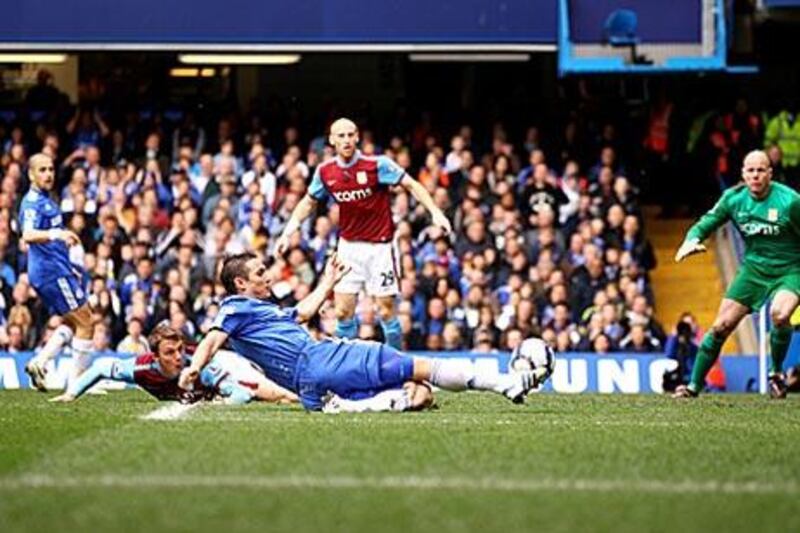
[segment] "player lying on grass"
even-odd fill
[[[773,326],[770,336],[770,364],[769,391],[772,398],[786,398],[786,389],[782,368],[792,336],[790,318],[800,301],[800,196],[792,189],[780,183],[772,182],[771,162],[765,152],[756,149],[745,156],[742,168],[744,184],[728,189],[714,207],[689,230],[675,257],[676,262],[706,249],[702,242],[724,223],[731,221],[743,237],[745,244],[744,259],[721,304],[715,321],[702,340],[689,384],[676,388],[675,397],[696,397],[704,387],[706,375],[716,360],[725,341],[745,316],[756,311],[772,296],[770,314]]]
[[[189,358],[185,353],[185,345],[182,333],[168,326],[159,326],[150,334],[149,342],[156,352],[126,359],[106,359],[97,361],[74,382],[69,385],[65,393],[50,400],[54,402],[73,402],[101,379],[109,379],[138,385],[159,400],[176,400],[188,403],[222,397],[226,403],[242,404],[255,400],[277,403],[294,403],[299,400],[295,394],[271,382],[245,360],[234,355],[217,359],[204,368],[197,385],[191,390],[184,390],[178,386],[179,373],[188,365]]]
[[[409,382],[420,384],[428,383],[450,391],[479,390],[498,393],[517,403],[521,403],[527,394],[548,377],[544,368],[510,374],[499,374],[495,371],[485,370],[470,362],[447,359],[433,359],[408,356],[387,345],[373,342],[332,339],[315,341],[300,324],[316,314],[337,283],[349,270],[334,254],[327,264],[316,288],[293,308],[283,309],[268,300],[275,275],[256,255],[245,253],[228,257],[223,264],[220,279],[229,295],[224,299],[210,331],[197,347],[190,366],[181,373],[180,385],[188,389],[199,378],[205,366],[226,341],[239,354],[258,365],[276,384],[297,394],[307,410],[322,410],[331,392],[335,397],[333,411],[345,401],[348,410],[380,399],[394,412],[420,407],[402,386]]]

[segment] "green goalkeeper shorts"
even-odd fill
[[[726,291],[725,297],[748,307],[752,311],[756,311],[772,296],[780,290],[786,290],[800,295],[800,270],[793,270],[783,274],[773,276],[756,273],[749,265],[743,264],[739,269],[733,281]]]

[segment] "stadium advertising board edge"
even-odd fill
[[[675,362],[661,354],[609,354],[603,355],[579,353],[558,354],[553,376],[542,391],[573,394],[584,393],[624,393],[628,394],[649,393],[660,393],[664,371],[674,367]],[[757,356],[722,357],[728,392],[757,392],[758,360]],[[0,351],[0,389],[32,388],[28,378],[23,368],[33,355],[29,352],[12,354]],[[420,355],[471,360],[497,372],[507,372],[509,353],[482,354],[471,352],[427,352]],[[51,364],[47,385],[54,390],[60,390],[65,386],[67,377],[72,367],[71,356],[58,356]],[[106,388],[125,388],[125,384],[106,381],[102,386]],[[97,358],[119,356],[111,351]]]

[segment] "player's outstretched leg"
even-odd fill
[[[682,385],[677,387],[673,396],[676,398],[691,398],[696,397],[705,388],[705,378],[711,368],[714,364],[718,357],[726,338],[719,338],[712,329],[703,337],[693,369],[691,379],[689,385]]]
[[[74,337],[71,344],[73,364],[72,369],[68,379],[68,386],[77,380],[91,365],[93,357],[93,343],[91,339]],[[90,394],[95,393],[93,389]],[[96,393],[104,394],[104,392],[98,392]]]
[[[415,358],[414,372],[415,378],[429,381],[434,385],[450,391],[479,390],[492,392],[503,395],[514,403],[523,403],[526,395],[546,379],[547,370],[543,368],[527,371],[502,374],[479,366],[470,361],[464,361],[453,359],[431,359]]]
[[[703,338],[699,348],[690,383],[685,386],[679,386],[673,395],[674,398],[690,398],[695,397],[704,389],[706,376],[716,361],[724,343],[744,316],[749,313],[750,307],[727,297],[722,300],[715,322]],[[740,280],[739,284],[745,291],[749,289],[746,278]],[[736,279],[731,288],[736,286]]]
[[[346,398],[333,394],[324,399],[322,411],[327,414],[376,412],[398,412],[423,410],[430,407],[433,403],[433,394],[431,389],[427,384],[408,381],[401,387],[382,391],[375,393],[356,394]]]
[[[73,337],[73,330],[65,324],[61,324],[51,334],[44,346],[35,357],[32,358],[25,367],[25,371],[30,377],[32,383],[39,391],[46,392],[46,366],[48,362],[56,357],[71,341]]]

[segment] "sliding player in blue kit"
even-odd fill
[[[480,390],[495,392],[519,404],[527,394],[547,378],[546,369],[507,374],[483,369],[468,361],[414,357],[408,356],[387,345],[374,342],[331,339],[315,341],[299,323],[314,317],[338,281],[350,270],[334,254],[328,262],[316,288],[293,308],[282,308],[268,300],[274,276],[261,259],[251,253],[229,256],[223,263],[220,279],[229,295],[223,302],[211,330],[197,347],[190,366],[181,373],[180,385],[187,388],[197,380],[203,368],[226,342],[240,355],[250,360],[263,369],[267,377],[278,385],[297,394],[307,410],[346,411],[377,410],[403,411],[422,407],[416,402],[425,395],[410,394],[408,385],[429,383],[449,391]],[[325,405],[328,398],[334,398],[334,405]]]

